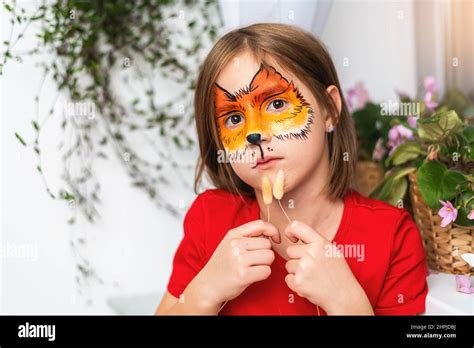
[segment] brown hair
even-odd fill
[[[196,83],[195,100],[195,115],[200,151],[200,157],[196,168],[195,191],[197,192],[205,170],[216,188],[247,196],[254,196],[254,190],[237,176],[229,163],[218,163],[218,150],[223,150],[215,119],[214,96],[213,87],[220,72],[235,55],[247,49],[264,63],[267,55],[271,56],[281,66],[300,78],[308,86],[323,109],[331,115],[337,115],[337,109],[332,99],[326,92],[327,87],[334,85],[338,88],[343,99],[342,93],[334,65],[330,56],[321,42],[311,34],[291,25],[268,23],[252,25],[229,32],[217,41],[204,61]],[[343,198],[347,190],[352,184],[355,168],[357,146],[355,131],[351,116],[343,100],[339,121],[333,120],[334,132],[328,134],[330,167],[331,175],[327,189],[332,198]]]

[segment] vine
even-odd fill
[[[170,177],[179,180],[179,186],[190,190],[192,186],[188,179],[191,166],[178,160],[195,148],[193,113],[194,80],[206,49],[215,39],[221,23],[220,10],[216,0],[196,1],[144,0],[132,1],[122,0],[110,1],[58,0],[41,2],[33,9],[20,8],[20,3],[13,1],[3,1],[3,7],[10,15],[11,28],[6,40],[0,66],[2,75],[9,60],[23,61],[25,57],[39,58],[38,66],[42,71],[41,83],[34,101],[36,114],[31,123],[36,135],[30,142],[18,133],[14,133],[21,144],[33,150],[37,159],[36,169],[41,176],[48,194],[53,199],[65,200],[73,212],[67,221],[73,225],[77,220],[79,211],[91,224],[99,218],[100,186],[95,169],[99,160],[108,158],[107,149],[114,153],[131,179],[132,185],[143,189],[158,207],[175,216],[180,216],[180,210],[165,191],[177,184]],[[55,190],[49,184],[43,170],[40,136],[47,121],[55,116],[60,96],[67,99],[62,105],[61,119],[62,137],[59,143],[63,163],[62,178],[63,186]],[[57,94],[46,116],[40,115],[40,99],[43,83],[51,78],[57,86]],[[15,52],[15,46],[33,26],[37,31],[37,46],[26,52]],[[79,256],[77,267],[83,279],[96,274],[88,260]],[[71,243],[76,255],[79,246],[87,242],[81,238],[72,238]],[[166,100],[163,94],[175,93]]]

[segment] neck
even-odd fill
[[[325,165],[320,165],[306,178],[296,187],[285,193],[280,202],[283,208],[291,220],[297,220],[303,222],[324,235],[329,239],[333,239],[331,235],[336,231],[330,231],[325,227],[329,226],[333,217],[340,213],[336,207],[341,206],[343,200],[333,200],[325,189],[329,182],[329,166],[328,161],[324,161]],[[266,221],[268,220],[268,209],[270,214],[270,222],[278,228],[282,232],[289,222],[279,205],[278,201],[274,199],[272,203],[268,208],[263,202],[261,191],[256,191],[256,195],[260,211],[261,218]]]

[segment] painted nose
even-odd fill
[[[247,134],[246,140],[251,144],[257,145],[261,143],[261,134],[259,133],[252,133],[248,135]]]

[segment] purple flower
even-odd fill
[[[408,124],[413,128],[416,128],[417,127],[417,123],[418,117],[411,116],[410,115],[407,119]]]
[[[413,138],[413,132],[408,128],[402,125],[396,125],[389,130],[388,136],[389,140],[387,144],[389,148],[391,148],[389,155],[391,155],[396,148],[407,140]]]
[[[367,91],[363,83],[359,81],[355,85],[354,87],[349,89],[346,94],[346,102],[350,110],[355,110],[363,108],[370,99]]]
[[[444,206],[438,211],[438,215],[443,218],[440,224],[441,227],[445,227],[451,223],[452,222],[456,220],[458,212],[456,208],[454,207],[450,201],[445,201],[439,200],[439,202]]]
[[[468,219],[473,220],[474,220],[474,210],[473,208],[467,216]]]
[[[381,138],[380,137],[376,143],[372,156],[372,159],[375,161],[380,161],[383,157],[386,151],[383,145],[383,139]]]
[[[471,287],[470,277],[463,275],[456,275],[455,279],[456,281],[456,290],[460,292],[469,294],[474,293],[474,287]]]
[[[437,102],[433,100],[433,97],[432,92],[428,91],[425,95],[424,98],[425,104],[428,110],[429,109],[430,111],[434,111],[434,110],[438,105],[438,103]]]
[[[434,77],[432,76],[426,76],[424,80],[424,86],[426,91],[432,93],[436,93],[438,90],[438,86],[436,81]]]

